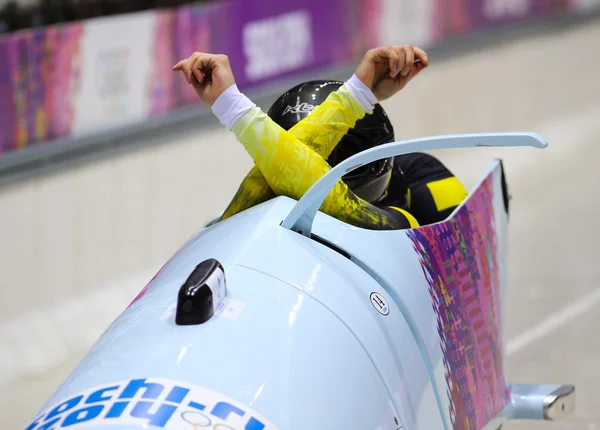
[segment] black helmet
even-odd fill
[[[278,125],[287,130],[311,113],[314,108],[325,100],[329,94],[342,86],[344,82],[328,80],[307,81],[292,88],[278,98],[269,109],[268,114]],[[376,146],[394,141],[393,127],[383,108],[377,103],[372,114],[368,114],[356,123],[341,140],[328,158],[328,162],[332,167],[355,154]],[[392,174],[393,158],[387,158],[363,166],[345,175],[343,179],[352,191],[363,199],[372,203],[378,203],[386,197],[388,184]]]

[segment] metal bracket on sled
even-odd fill
[[[457,148],[476,147],[528,147],[545,148],[548,144],[540,135],[533,133],[516,133],[493,133],[459,134],[435,136],[394,142],[378,146],[354,155],[336,166],[316,182],[303,196],[296,204],[284,220],[281,225],[305,236],[310,237],[315,216],[330,191],[344,175],[368,163],[389,157],[397,156],[417,151]]]
[[[571,385],[544,385],[522,384],[512,384],[508,387],[510,392],[510,402],[503,414],[505,418],[510,419],[545,420],[556,421],[564,418],[572,413],[575,407],[575,387]]]

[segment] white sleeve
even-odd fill
[[[251,109],[256,106],[247,96],[240,92],[236,84],[229,87],[216,99],[211,108],[214,114],[227,129],[230,130],[235,122]]]
[[[235,122],[247,112],[251,109],[256,106],[247,96],[240,92],[236,84],[227,88],[215,101],[212,106],[212,111],[222,124],[230,131]],[[347,82],[348,88],[352,94],[368,112],[372,112],[378,101],[372,91],[354,74]]]
[[[368,112],[372,112],[375,106],[379,101],[369,87],[362,82],[354,73],[351,78],[347,82],[348,88],[353,95],[361,104]]]

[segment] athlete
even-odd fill
[[[201,99],[228,129],[232,130],[256,163],[243,182],[221,220],[280,194],[298,199],[324,174],[334,165],[356,152],[394,140],[393,128],[379,102],[392,96],[429,65],[426,52],[408,45],[393,47],[382,47],[368,51],[351,78],[345,83],[331,81],[311,82],[299,85],[280,97],[266,114],[237,89],[228,58],[223,55],[196,53],[174,65],[173,70],[182,71],[188,83],[193,85]],[[460,183],[438,160],[425,154],[411,154],[373,163],[357,172],[352,172],[337,183],[321,206],[321,211],[355,226],[373,229],[404,229],[443,220],[464,198],[467,192]],[[406,208],[399,207],[404,203],[406,193]]]

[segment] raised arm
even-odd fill
[[[331,141],[340,139],[354,123],[368,112],[368,104],[374,101],[374,95],[379,101],[389,97],[402,88],[428,64],[426,54],[419,54],[420,64],[414,64],[414,53],[406,54],[403,47],[391,48],[380,48],[368,52],[350,81],[310,116],[314,121],[307,121],[305,127],[298,127],[296,132],[308,137],[310,128],[315,139],[309,139],[314,149],[297,139],[292,131],[286,132],[237,90],[227,56],[197,53],[175,65],[174,70],[183,72],[188,82],[193,84],[203,102],[211,106],[223,124],[233,131],[255,161],[262,177],[254,170],[244,179],[256,185],[253,192],[238,192],[235,198],[267,199],[272,192],[265,192],[265,182],[277,195],[285,195],[298,199],[330,168],[324,158],[336,146]],[[323,205],[323,211],[352,224],[369,228],[402,228],[406,223],[406,218],[392,210],[378,208],[358,198],[340,181]],[[371,102],[363,95],[366,86],[371,97]],[[327,140],[318,138],[326,135],[334,137]],[[363,88],[363,93],[355,91],[357,86]],[[405,64],[404,70],[400,73],[400,64]],[[239,209],[232,203],[228,209]],[[356,88],[352,92],[352,79]]]
[[[291,134],[311,148],[326,160],[342,137],[366,114],[372,112],[372,104],[377,102],[371,90],[358,79],[354,74],[351,79],[336,91],[330,94],[325,101],[313,109],[310,115],[304,118],[289,130]],[[243,180],[234,196],[219,220],[226,219],[240,212],[273,198],[275,194],[257,166],[255,164]]]
[[[373,112],[374,106],[378,101],[370,90],[355,74],[338,89],[330,94],[324,101],[313,109],[311,113],[289,129],[290,134],[309,146],[323,158],[327,159],[336,146],[347,132],[356,125],[356,123],[366,115]]]
[[[348,130],[367,114],[372,112],[373,106],[377,101],[371,90],[354,75],[343,86],[329,95],[324,102],[315,107],[311,113],[289,129],[290,133],[326,160]],[[274,197],[274,193],[258,167],[254,165],[243,180],[233,198],[219,220],[226,219],[244,210],[264,202]]]
[[[213,106],[214,113],[225,125],[233,131],[239,141],[251,156],[270,187],[276,195],[284,195],[298,200],[320,178],[331,169],[325,159],[312,149],[275,123],[270,117],[254,104],[233,85],[219,97]],[[389,208],[379,208],[357,197],[341,179],[326,198],[320,210],[334,217],[355,226],[373,229],[391,229],[408,228],[412,225],[405,215]],[[238,111],[237,106],[242,114],[234,119],[233,112]]]
[[[354,74],[342,87],[330,94],[324,102],[313,109],[310,115],[304,118],[289,130],[293,135],[316,151],[323,158],[327,159],[335,147],[346,133],[361,119],[367,114],[371,114],[376,104],[391,97],[407,85],[409,81],[429,65],[427,53],[420,49],[407,44],[393,47],[381,47],[372,49],[367,52],[357,67]]]

